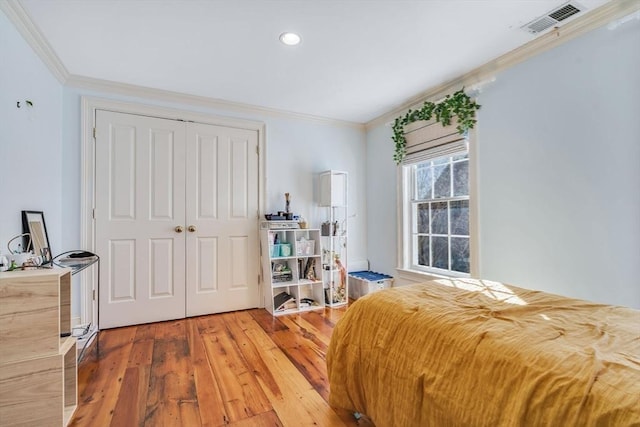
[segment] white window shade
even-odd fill
[[[452,155],[456,153],[468,150],[468,142],[464,135],[459,134],[456,128],[457,124],[455,116],[449,126],[444,126],[440,123],[435,121],[420,121],[409,124],[405,127],[406,153],[403,164],[411,164],[443,156]]]

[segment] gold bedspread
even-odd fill
[[[331,405],[366,414],[379,427],[426,426],[640,426],[640,311],[614,306],[602,305],[497,283],[468,279],[452,279],[394,288],[365,296],[352,304],[334,329],[327,355]]]

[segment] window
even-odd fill
[[[407,224],[405,231],[405,238],[409,239],[405,247],[405,260],[409,260],[407,267],[412,270],[453,275],[470,274],[469,187],[469,165],[468,152],[464,151],[418,162],[404,166],[405,201],[404,205]]]

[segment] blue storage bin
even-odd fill
[[[358,271],[349,273],[350,280],[349,281],[349,297],[355,299],[373,292],[392,287],[393,283],[393,278],[392,276],[372,271]]]

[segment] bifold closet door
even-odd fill
[[[181,318],[185,316],[185,123],[177,121],[98,110],[96,114],[95,216],[96,220],[96,252],[101,256],[101,273],[99,294],[99,328],[107,328]]]

